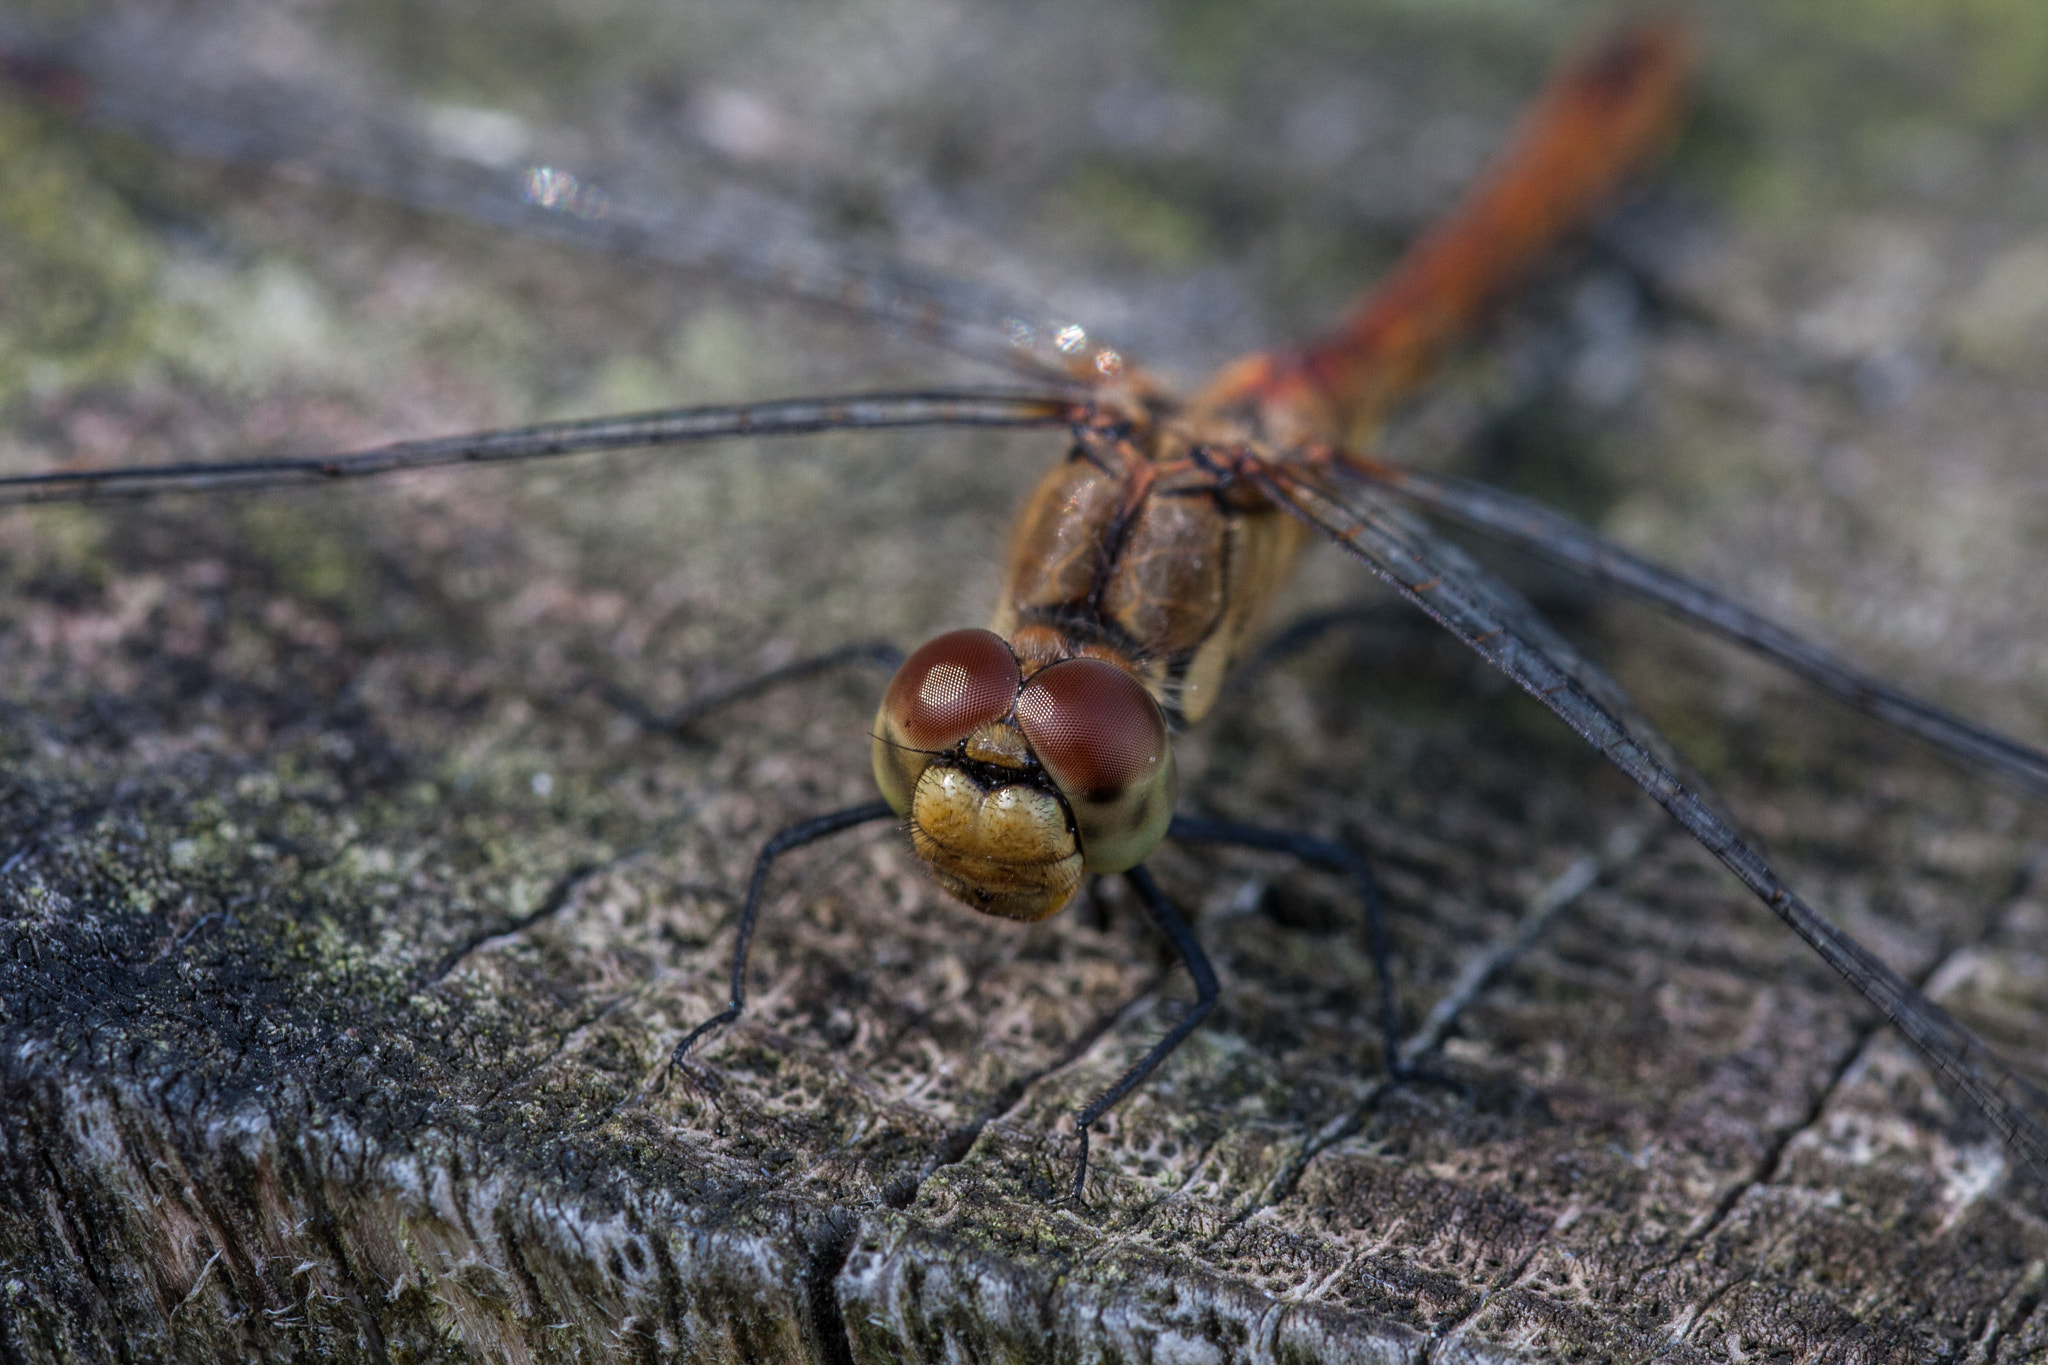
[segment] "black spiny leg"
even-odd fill
[[[731,992],[728,1007],[692,1030],[674,1049],[670,1067],[680,1067],[688,1050],[705,1032],[738,1019],[744,1008],[746,967],[762,894],[771,867],[782,854],[862,824],[895,817],[886,802],[878,801],[813,818],[787,827],[769,838],[757,858],[739,920],[731,972]]]
[[[675,736],[714,711],[850,663],[877,663],[894,671],[903,661],[903,652],[887,642],[869,640],[792,662],[732,686],[691,700],[673,714],[657,715],[636,697],[606,681],[598,685],[612,704],[650,731]],[[709,1030],[736,1020],[744,1009],[745,971],[760,903],[770,869],[779,855],[859,825],[894,816],[884,802],[873,802],[793,824],[771,836],[758,855],[739,920],[728,1007],[687,1034],[672,1052],[671,1067],[679,1067],[695,1042]]]
[[[635,696],[607,680],[595,684],[611,704],[651,732],[675,737],[714,711],[753,698],[787,684],[803,681],[844,665],[872,663],[894,672],[905,660],[902,651],[886,641],[868,641],[848,645],[821,655],[803,658],[734,685],[687,701],[677,710],[666,715],[657,713]]]
[[[1075,1116],[1079,1151],[1070,1198],[1077,1200],[1082,1196],[1087,1170],[1090,1126],[1153,1072],[1211,1012],[1219,996],[1219,984],[1213,968],[1188,925],[1141,864],[1124,874],[1150,915],[1184,961],[1196,986],[1197,998],[1181,1020],[1130,1069]]]
[[[1399,1016],[1383,898],[1368,859],[1344,845],[1295,832],[1177,814],[1166,836],[1185,843],[1205,843],[1283,853],[1350,877],[1366,910],[1367,941],[1379,986],[1379,1016],[1387,1073],[1396,1080],[1414,1079],[1414,1068],[1402,1058]]]

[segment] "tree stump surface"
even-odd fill
[[[1151,864],[1217,960],[1221,1008],[1095,1135],[1088,1197],[1061,1202],[1076,1150],[1069,1117],[1179,1016],[1192,987],[1115,884],[1041,926],[989,922],[940,897],[887,826],[836,836],[777,868],[752,957],[749,1012],[670,1074],[668,1051],[724,1001],[735,914],[761,840],[790,821],[871,799],[866,731],[883,679],[854,668],[730,707],[675,737],[648,733],[618,696],[655,711],[852,639],[916,640],[987,616],[1010,512],[1061,437],[941,433],[747,444],[270,495],[0,513],[0,1360],[1009,1361],[2033,1360],[2048,1356],[2048,1199],[1870,1009],[1592,753],[1331,554],[1311,563],[1289,611],[1360,599],[1386,608],[1252,682],[1182,747],[1184,810],[1307,830],[1369,852],[1385,880],[1406,1032],[1549,906],[1543,930],[1441,1026],[1429,1084],[1386,1085],[1361,914],[1342,881],[1269,856],[1169,846]],[[1956,709],[2037,741],[2048,732],[2048,469],[2038,457],[2048,339],[2046,46],[2031,6],[1834,18],[1756,2],[1701,15],[1701,114],[1658,188],[1534,287],[1390,438],[1399,452],[1534,491]],[[1129,300],[1130,331],[1191,367],[1312,327],[1445,203],[1591,12],[1571,5],[1454,18],[1285,4],[1258,31],[1140,8],[979,18],[916,4],[822,9],[788,30],[722,11],[580,22],[512,6],[490,35],[427,6],[387,34],[325,12],[197,14],[288,75],[564,123],[625,117],[664,136],[757,100],[785,141],[724,168],[828,207],[856,246],[892,223],[924,259],[1061,299]],[[979,372],[862,323],[719,282],[403,209],[299,176],[214,167],[16,100],[0,104],[5,468],[331,448],[577,412],[983,379]],[[1502,567],[1611,665],[1819,907],[2013,1057],[2038,1059],[2048,1031],[2048,813],[1663,622],[1501,557]]]

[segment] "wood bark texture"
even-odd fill
[[[1150,865],[1194,920],[1224,979],[1217,1015],[1097,1132],[1088,1198],[1060,1203],[1076,1150],[1068,1118],[1176,1019],[1191,987],[1116,885],[1044,925],[989,922],[940,897],[886,826],[795,853],[770,881],[744,1017],[670,1075],[668,1050],[723,1002],[736,911],[761,840],[790,821],[871,799],[867,727],[884,679],[853,668],[730,707],[676,737],[648,733],[618,695],[659,711],[808,653],[985,621],[1010,515],[1062,438],[945,433],[757,444],[269,496],[0,513],[0,1361],[1372,1362],[1578,1360],[2021,1361],[2048,1358],[2048,1202],[1907,1047],[1772,918],[1551,719],[1329,554],[1308,565],[1293,610],[1361,600],[1379,609],[1231,695],[1181,749],[1184,808],[1337,838],[1372,855],[1386,883],[1405,1032],[1547,915],[1440,1029],[1424,1083],[1387,1085],[1361,910],[1342,881],[1266,855],[1168,847]],[[1541,495],[1955,708],[2039,742],[2048,732],[2048,475],[2039,454],[2048,341],[2048,47],[2033,3],[1870,18],[1756,0],[1701,14],[1702,112],[1657,191],[1535,288],[1393,435],[1397,451]],[[509,5],[488,32],[423,5],[393,34],[326,11],[222,18],[277,70],[530,120],[658,115],[866,244],[891,222],[930,260],[1064,300],[1130,299],[1130,332],[1199,366],[1322,322],[1453,194],[1595,7],[1260,6],[1261,22],[1124,6],[969,17],[915,2],[814,8],[785,33],[737,11],[577,20]],[[573,412],[986,378],[852,318],[287,177],[210,166],[13,99],[0,104],[0,391],[6,468],[356,445]],[[1822,704],[1731,652],[1502,559],[1668,728],[1813,902],[2015,1058],[2039,1058],[2048,1033],[2048,811]],[[782,110],[752,154],[719,117]],[[937,203],[983,234],[931,228]]]

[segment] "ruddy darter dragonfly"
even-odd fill
[[[2043,795],[2048,794],[2048,755],[1936,709],[1869,678],[1717,593],[1602,540],[1555,513],[1494,490],[1397,466],[1368,454],[1387,411],[1425,377],[1445,347],[1559,238],[1586,224],[1673,129],[1683,80],[1686,40],[1674,25],[1627,30],[1554,76],[1493,171],[1331,334],[1298,349],[1256,353],[1228,367],[1190,400],[1180,401],[1110,352],[1064,337],[1064,371],[1047,391],[969,390],[884,394],[691,409],[470,434],[332,455],[62,472],[0,479],[0,502],[15,504],[283,484],[740,436],[915,427],[1068,427],[1073,448],[1032,494],[1013,536],[1007,584],[990,628],[949,631],[903,659],[875,718],[871,758],[883,800],[791,825],[763,847],[738,922],[728,1007],[684,1036],[672,1060],[745,1010],[747,958],[767,875],[781,853],[861,824],[894,818],[947,893],[984,913],[1027,922],[1057,913],[1089,874],[1123,875],[1187,966],[1198,991],[1193,1007],[1138,1063],[1073,1116],[1079,1143],[1071,1190],[1084,1190],[1090,1125],[1143,1082],[1214,1008],[1220,984],[1191,929],[1143,868],[1163,837],[1280,849],[1354,873],[1376,918],[1376,899],[1363,860],[1319,841],[1174,815],[1173,731],[1203,718],[1295,555],[1319,531],[1555,713],[1669,813],[1904,1034],[2034,1171],[2048,1173],[2048,1101],[1989,1048],[1794,893],[1723,815],[1616,687],[1508,588],[1407,510],[1418,505],[1616,587],[1765,655],[1861,710]]]

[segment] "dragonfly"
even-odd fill
[[[1089,1128],[1159,1066],[1214,1008],[1221,986],[1187,923],[1142,868],[1153,844],[1173,834],[1251,844],[1254,833],[1173,818],[1171,731],[1202,719],[1290,557],[1313,535],[1337,544],[1559,717],[1635,783],[1888,1018],[1985,1117],[2026,1165],[2048,1170],[2042,1094],[1995,1053],[1795,894],[1611,683],[1508,588],[1413,514],[1414,507],[1499,538],[1737,641],[1865,712],[2036,793],[2048,793],[2048,755],[1919,701],[1852,668],[1702,584],[1659,567],[1526,500],[1382,459],[1371,439],[1390,407],[1425,378],[1443,350],[1553,243],[1609,201],[1620,178],[1670,132],[1684,44],[1672,29],[1642,28],[1563,72],[1464,208],[1422,243],[1334,334],[1299,349],[1255,353],[1184,402],[1078,327],[1024,319],[1016,309],[991,333],[954,326],[954,314],[992,315],[985,298],[960,308],[928,305],[920,282],[851,294],[837,282],[784,271],[773,282],[799,293],[830,294],[970,352],[997,353],[1040,382],[1036,389],[942,389],[710,407],[482,432],[341,453],[55,471],[0,480],[0,503],[23,504],[314,484],[451,464],[489,464],[602,450],[844,430],[1050,428],[1068,431],[1074,452],[1044,484],[1022,529],[999,632],[951,632],[906,658],[875,724],[874,765],[887,799],[791,826],[764,848],[739,922],[728,1008],[682,1039],[675,1058],[744,1009],[748,946],[768,871],[783,852],[858,824],[897,819],[925,837],[942,886],[977,908],[1024,920],[1059,910],[1083,874],[1125,875],[1198,984],[1196,1006],[1131,1069],[1074,1116],[1080,1146],[1070,1190],[1084,1189]],[[1063,579],[1059,547],[1079,532],[1051,512],[1087,501],[1099,480],[1125,520],[1080,522],[1092,547],[1131,534],[1132,508],[1202,507],[1217,523],[1160,583],[1115,586],[1099,571],[1077,597]],[[944,813],[919,814],[920,792],[932,780],[972,808],[1030,798],[1035,836],[1067,837],[1064,855],[1008,861],[943,836]],[[701,246],[663,242],[573,179],[526,176],[517,212],[654,254],[707,255]],[[1185,563],[1222,557],[1242,576],[1205,586]],[[1312,840],[1276,845],[1349,867],[1340,853]],[[1113,590],[1139,599],[1120,618],[1098,605]],[[69,99],[60,74],[33,68],[32,77]],[[1040,884],[1015,886],[1017,868],[1030,867]],[[1188,607],[1203,591],[1222,607]]]

